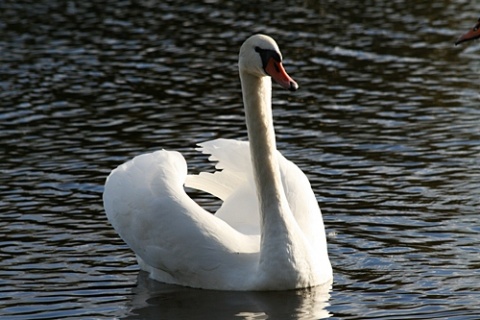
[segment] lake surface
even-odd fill
[[[480,319],[480,44],[473,42],[454,47],[455,38],[474,25],[480,12],[480,4],[467,1],[305,1],[124,1],[4,0],[0,2],[0,233],[0,318],[11,319],[352,319]],[[101,200],[105,178],[113,168],[136,155],[163,148],[182,151],[192,173],[213,168],[195,149],[195,143],[218,137],[245,139],[246,134],[236,62],[239,45],[256,31],[274,36],[282,50],[287,71],[301,86],[294,94],[274,86],[274,111],[278,148],[308,175],[323,212],[334,273],[333,288],[264,293],[243,293],[194,290],[155,283],[139,270],[133,254],[119,238],[105,217]],[[208,209],[215,210],[219,202],[200,194],[195,198]]]

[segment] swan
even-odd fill
[[[464,34],[458,38],[456,42],[455,41],[455,45],[457,45],[461,43],[479,38],[480,38],[480,17],[474,27]]]
[[[268,36],[257,34],[247,39],[241,47],[238,62],[249,142],[219,139],[199,144],[201,152],[211,155],[209,159],[216,162],[217,172],[187,175],[187,164],[179,152],[162,150],[138,156],[114,169],[107,178],[103,195],[104,207],[109,221],[120,236],[135,253],[139,266],[155,280],[166,283],[205,289],[243,291],[287,290],[321,285],[332,281],[332,270],[328,255],[322,215],[308,179],[296,165],[286,159],[277,151],[271,110],[271,77],[284,88],[294,92],[299,86],[286,72],[282,65],[282,56],[275,41]],[[223,204],[214,215],[202,208],[185,193],[184,186],[206,191],[223,200]]]

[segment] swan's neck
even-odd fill
[[[261,246],[268,245],[269,239],[276,241],[280,237],[284,237],[288,235],[288,224],[290,219],[293,219],[285,194],[281,180],[278,163],[274,128],[273,124],[271,102],[271,77],[258,77],[245,73],[241,73],[242,90],[251,155],[260,208],[261,222],[261,237],[262,241]]]
[[[283,198],[285,197],[280,178],[275,141],[275,133],[273,125],[271,99],[272,93],[270,77],[264,77],[260,78],[246,74],[241,74],[243,96],[248,134],[248,139],[250,142],[250,150],[255,177],[262,219],[262,223],[271,216],[270,212],[279,212],[275,215],[281,214]]]
[[[315,264],[309,257],[315,256],[312,252],[309,245],[291,211],[282,185],[272,117],[271,98],[271,78],[267,77],[258,78],[241,72],[242,89],[253,169],[259,202],[261,219],[260,223],[261,237],[258,275],[259,287],[264,286],[268,289],[275,285],[280,289],[282,283],[292,287],[302,287],[309,286],[315,282],[312,269]]]

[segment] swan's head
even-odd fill
[[[298,90],[298,85],[286,72],[282,64],[282,56],[276,42],[271,37],[264,35],[258,34],[250,37],[244,42],[240,49],[239,60],[239,68],[241,72],[246,72],[258,77],[270,76],[279,84],[284,88],[293,91]]]
[[[479,18],[475,26],[470,30],[466,33],[459,37],[455,44],[456,45],[460,44],[460,43],[475,39],[480,38],[480,18]]]

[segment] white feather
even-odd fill
[[[199,151],[211,155],[209,159],[216,162],[217,172],[187,176],[187,167],[184,158],[177,152],[164,150],[138,156],[115,169],[107,179],[103,198],[107,217],[117,232],[135,253],[140,266],[158,281],[200,288],[224,290],[282,290],[319,285],[331,281],[332,272],[327,252],[325,233],[321,213],[307,178],[298,167],[286,159],[276,150],[271,113],[270,91],[271,81],[262,73],[261,62],[255,48],[260,47],[272,50],[279,50],[274,41],[269,37],[258,35],[248,39],[241,48],[239,65],[241,74],[250,143],[232,140],[220,139],[201,143]],[[214,216],[204,210],[185,193],[184,185],[205,191],[221,199],[223,203]]]

